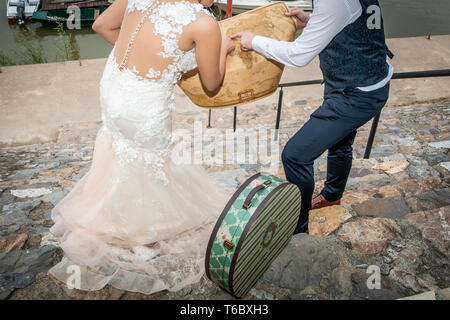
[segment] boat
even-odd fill
[[[274,1],[268,0],[233,0],[232,5],[232,10],[233,14],[239,14],[244,12],[250,10],[266,5]],[[312,0],[291,0],[289,1],[284,1],[287,6],[291,8],[292,7],[298,7],[306,11],[312,11]],[[219,10],[226,11],[227,0],[214,0],[214,4],[221,9]]]
[[[40,10],[34,13],[32,17],[33,21],[41,22],[42,24],[47,25],[53,26],[58,24],[58,22],[62,23],[66,23],[70,15],[66,10],[62,9],[58,9],[54,10]],[[98,8],[80,8],[80,26],[88,26],[92,25],[95,20],[107,7],[102,7]]]
[[[80,26],[90,26],[101,13],[107,9],[111,2],[104,0],[43,0],[41,9],[38,11],[33,13],[32,17],[33,21],[41,22],[43,24],[53,26],[59,23],[66,23],[72,13],[69,6],[77,6],[80,10]]]
[[[71,6],[73,5],[78,7],[81,8],[89,7],[89,8],[109,6],[114,1],[110,0],[111,1],[105,0],[42,0],[42,5],[41,10],[47,10],[66,9]]]
[[[7,0],[7,17],[8,21],[12,22],[16,22],[16,21],[20,24],[24,23],[25,20],[30,20],[34,12],[38,9],[41,0]]]

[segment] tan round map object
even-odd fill
[[[267,96],[276,91],[285,65],[268,59],[254,51],[240,51],[240,39],[236,39],[236,50],[228,56],[227,60],[225,77],[221,86],[215,92],[207,92],[201,84],[197,68],[183,75],[178,84],[187,96],[191,99],[193,103],[201,107],[210,108],[232,107],[250,102]],[[285,41],[293,41],[297,26],[294,19],[283,14],[289,10],[284,2],[274,2],[267,5],[218,22],[222,32],[230,36],[236,33],[247,30],[259,35]]]

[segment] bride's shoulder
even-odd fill
[[[181,24],[185,25],[191,23],[196,22],[200,20],[205,20],[205,17],[208,17],[207,21],[208,20],[213,17],[211,13],[205,9],[203,5],[199,3],[194,3],[190,1],[180,0],[178,1],[162,3],[159,10],[163,15],[166,14],[170,15],[171,14],[175,15],[174,19],[180,20]]]
[[[198,25],[196,26],[206,28],[218,26],[218,22],[216,20],[209,12],[205,10],[205,14],[201,13],[194,22],[193,24]]]
[[[189,25],[189,27],[185,29],[185,33],[189,35],[190,34],[192,38],[196,41],[200,39],[207,39],[212,40],[211,37],[215,37],[221,34],[219,25],[215,19],[215,18],[208,15],[203,15],[197,19]]]
[[[207,31],[207,30],[214,29],[218,28],[218,23],[214,16],[200,4],[193,4],[193,5],[197,11],[196,15],[196,19],[192,22],[192,26],[196,29]]]

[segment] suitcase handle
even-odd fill
[[[268,188],[271,183],[271,181],[270,180],[266,180],[264,183],[257,186],[249,193],[245,200],[243,204],[243,208],[247,210],[252,206],[252,202],[251,201],[258,191]]]

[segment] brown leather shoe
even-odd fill
[[[340,205],[341,202],[340,199],[332,202],[328,202],[323,196],[324,195],[319,194],[318,196],[312,199],[312,205],[311,210],[319,209],[325,207],[336,205]]]

